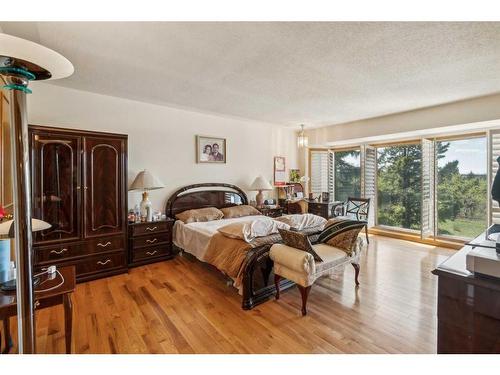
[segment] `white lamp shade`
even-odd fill
[[[42,220],[32,218],[32,230],[33,232],[45,230],[50,228],[51,226],[52,225]],[[1,223],[0,224],[0,235],[9,235],[12,226],[14,222],[14,220],[8,220]]]
[[[131,185],[129,190],[152,190],[164,188],[164,184],[161,182],[153,175],[147,170],[142,170],[144,171],[139,172]]]
[[[70,61],[60,54],[48,48],[36,43],[24,39],[1,33],[0,34],[0,56],[9,57],[22,60],[38,66],[50,72],[51,77],[37,77],[37,79],[60,79],[72,75],[74,71],[74,68]],[[37,71],[33,71],[36,77]]]
[[[261,190],[272,190],[273,188],[273,186],[262,176],[258,176],[253,182],[250,187],[250,190],[258,191]]]

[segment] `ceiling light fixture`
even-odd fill
[[[297,139],[297,144],[299,148],[303,148],[308,147],[308,138],[304,133],[304,126],[302,123],[301,128],[301,130]]]

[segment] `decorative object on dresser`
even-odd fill
[[[39,268],[54,264],[61,265],[75,265],[77,282],[120,273],[127,271],[127,193],[126,189],[127,173],[127,135],[37,126],[29,126],[29,132],[31,153],[32,197],[33,216],[52,224],[52,229],[34,233],[35,266]]]
[[[286,161],[285,157],[277,156],[275,157],[274,158],[274,185],[277,186],[282,186],[286,184]]]
[[[145,216],[145,221],[150,222],[152,221],[152,206],[148,196],[148,191],[153,190],[164,188],[164,186],[152,173],[145,169],[138,173],[132,184],[129,189],[129,191],[137,190],[141,190],[143,191],[142,195],[143,199],[140,203],[140,212],[141,218]]]
[[[226,139],[219,137],[212,137],[196,135],[196,151],[197,163],[226,163],[227,152],[226,151]]]
[[[167,219],[148,223],[129,223],[129,266],[136,266],[173,258],[175,255],[172,248],[172,228],[174,220],[168,217]]]
[[[271,184],[262,176],[258,176],[253,182],[250,187],[250,190],[254,191],[258,191],[258,193],[256,196],[256,201],[257,207],[262,207],[263,205],[264,199],[262,191],[266,190],[267,191],[272,190],[273,188]]]

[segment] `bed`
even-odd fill
[[[275,292],[272,274],[273,263],[269,257],[269,250],[273,243],[281,243],[281,237],[277,234],[259,238],[252,244],[252,248],[245,252],[239,273],[238,282],[233,279],[235,285],[242,297],[242,308],[248,310],[269,299]],[[204,183],[185,186],[174,193],[166,203],[166,215],[175,219],[175,215],[186,210],[209,207],[224,208],[248,203],[248,199],[245,193],[238,186],[222,183]],[[203,262],[213,263],[207,257],[207,245],[220,227],[230,223],[245,220],[252,220],[251,216],[240,218],[215,220],[209,222],[185,224],[177,219],[174,225],[173,242],[178,251],[182,251],[190,254]],[[281,291],[295,285],[287,280],[282,280],[280,285]],[[317,238],[318,229],[312,229],[308,231],[312,242]]]

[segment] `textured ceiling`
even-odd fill
[[[307,23],[186,23],[166,22],[144,23],[84,23],[80,22],[58,23],[11,23],[1,22],[3,32],[39,42],[60,52],[73,62],[76,74],[53,84],[142,101],[287,125],[306,124],[310,126],[328,125],[404,111],[493,93],[500,92],[500,23],[398,23],[349,23],[345,22]]]

